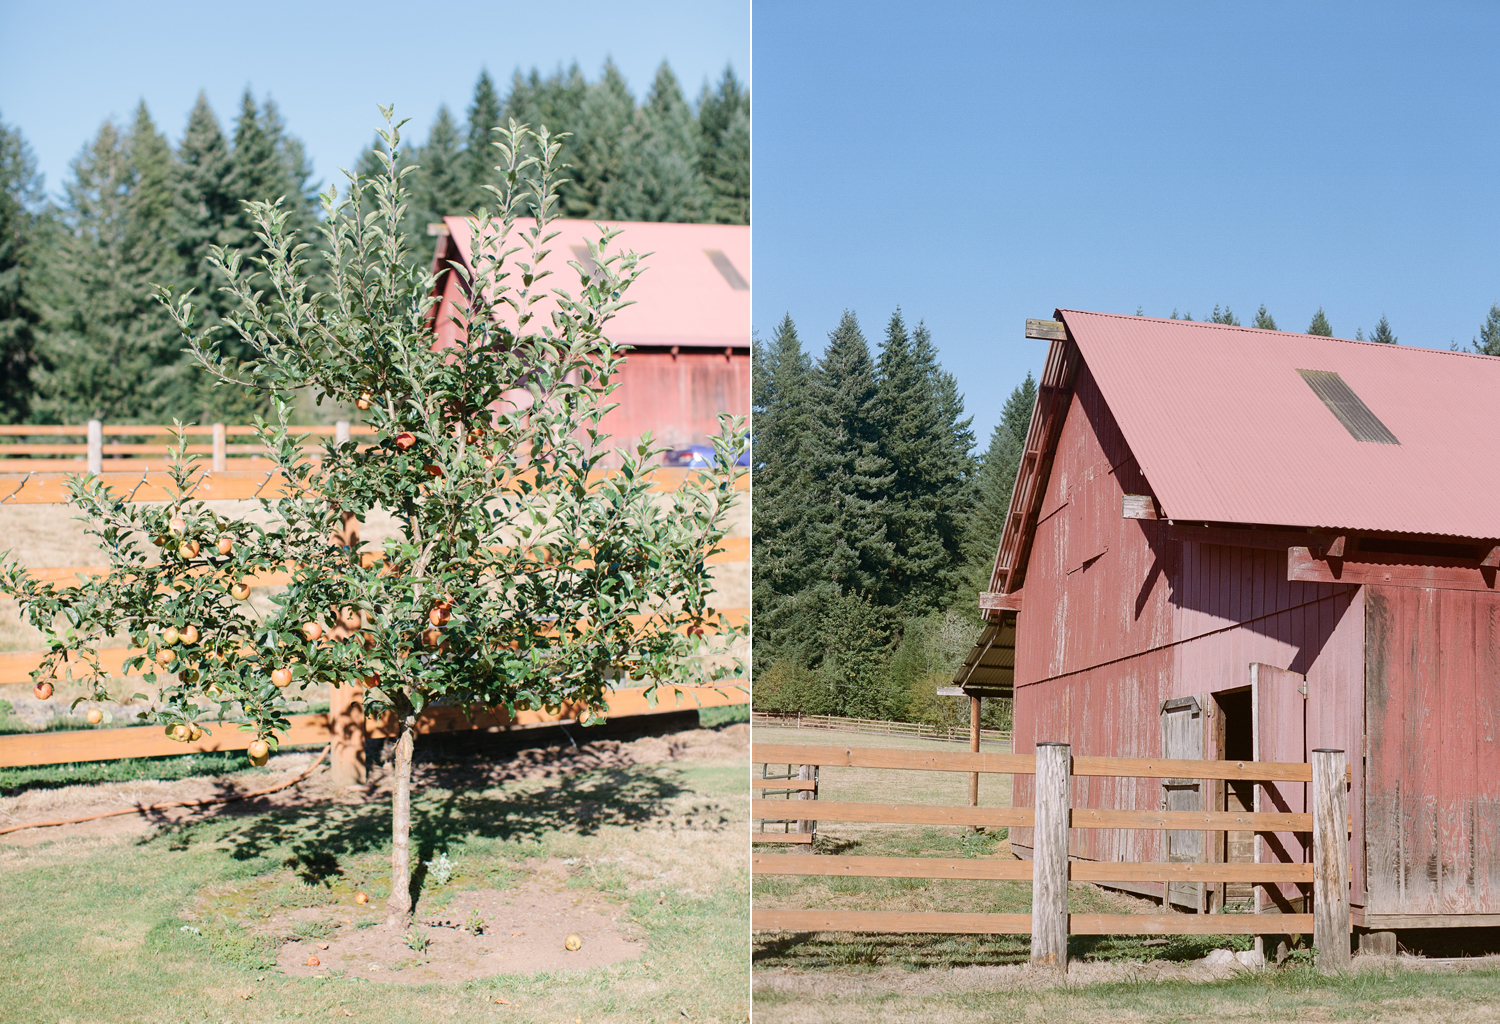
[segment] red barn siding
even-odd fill
[[[1151,492],[1086,366],[1081,369],[1062,431],[1025,574],[1025,606],[1019,620],[1016,657],[1015,740],[1017,752],[1030,752],[1037,741],[1068,741],[1079,754],[1161,757],[1160,703],[1173,697],[1200,696],[1249,685],[1249,665],[1255,661],[1306,675],[1324,710],[1316,716],[1318,745],[1340,745],[1358,757],[1362,702],[1363,602],[1356,587],[1288,581],[1286,553],[1175,541],[1166,523],[1122,519],[1123,494]],[[1074,854],[1096,860],[1155,860],[1165,857],[1161,833],[1078,830],[1071,839]],[[1161,808],[1162,788],[1157,780],[1074,779],[1074,805],[1147,809]],[[1020,807],[1032,801],[1031,779],[1017,778],[1013,796]],[[1016,847],[1029,847],[1029,830],[1016,829],[1011,838]],[[1362,865],[1356,865],[1356,895],[1362,879]]]
[[[1500,706],[1500,596],[1480,592],[1368,586],[1366,717],[1368,730],[1367,843],[1370,859],[1368,912],[1383,914],[1500,914],[1500,755],[1496,751]]]

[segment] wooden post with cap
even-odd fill
[[[1066,973],[1068,933],[1068,855],[1071,749],[1068,743],[1044,742],[1036,744],[1031,943],[1031,962],[1035,965],[1053,968],[1060,973]]]

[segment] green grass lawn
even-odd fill
[[[295,979],[270,968],[274,947],[246,926],[278,909],[343,903],[363,888],[376,904],[387,896],[388,803],[342,804],[223,817],[130,840],[77,840],[0,848],[0,1022],[159,1022],[376,1021],[397,1024],[437,1021],[741,1021],[748,1016],[748,915],[743,762],[722,759],[610,768],[473,790],[429,788],[413,799],[414,853],[424,861],[445,850],[459,870],[443,890],[421,896],[419,916],[463,887],[496,888],[564,864],[568,885],[621,907],[647,944],[641,958],[594,970],[546,975],[494,977],[452,986],[408,986],[348,978]],[[678,825],[705,804],[723,809],[723,827]]]

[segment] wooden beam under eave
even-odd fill
[[[979,593],[979,608],[981,612],[1003,611],[1020,612],[1022,603],[1022,592],[1008,593],[992,591]]]
[[[1480,563],[1481,566],[1487,568],[1500,568],[1500,545],[1495,545],[1489,550]]]
[[[1303,546],[1288,547],[1288,581],[1299,582],[1339,583],[1354,585],[1372,585],[1487,592],[1492,593],[1500,592],[1497,582],[1497,569],[1493,567],[1444,566],[1357,562],[1335,559],[1331,562]]]

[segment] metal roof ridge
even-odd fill
[[[1282,331],[1204,321],[1185,320],[1089,310],[1058,308],[1055,314],[1072,313],[1094,316],[1216,329],[1250,332],[1260,335],[1279,335],[1297,338],[1319,337],[1324,339],[1350,345],[1373,346],[1380,349],[1484,359],[1500,359],[1500,356],[1493,356],[1464,350],[1442,349],[1416,345],[1394,345],[1373,341],[1307,334],[1303,332]]]

